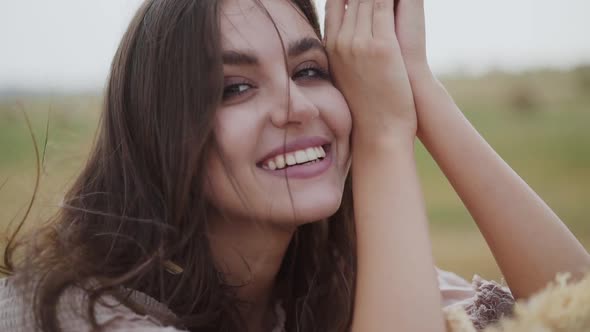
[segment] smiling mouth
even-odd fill
[[[320,162],[325,159],[328,153],[330,152],[331,144],[326,144],[306,148],[277,155],[257,164],[257,166],[266,170],[272,170],[270,171],[286,169],[294,166],[311,165]]]

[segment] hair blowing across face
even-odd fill
[[[138,11],[123,38],[113,61],[97,137],[85,167],[64,198],[64,202],[48,227],[42,228],[36,235],[35,245],[26,246],[26,258],[18,264],[16,279],[22,287],[34,287],[35,294],[33,306],[37,323],[45,331],[60,331],[56,308],[60,297],[69,286],[83,287],[89,294],[88,313],[92,313],[95,301],[105,294],[110,294],[141,314],[151,313],[127,298],[123,288],[144,292],[165,304],[176,314],[178,320],[166,322],[191,331],[245,331],[234,287],[225,284],[222,276],[216,271],[206,235],[208,207],[204,192],[205,159],[212,142],[213,117],[222,95],[223,77],[219,21],[222,3],[217,0],[147,0]],[[276,294],[287,310],[287,331],[345,331],[349,328],[353,296],[355,259],[350,184],[348,180],[340,210],[330,219],[301,226],[293,237],[277,278]],[[304,14],[319,36],[319,26],[314,8],[310,0],[293,0],[294,5]],[[185,271],[177,275],[166,272],[164,261],[175,261]],[[6,251],[10,258],[16,249],[11,245]],[[97,324],[89,314],[91,324]]]

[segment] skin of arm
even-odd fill
[[[400,0],[396,12],[396,20],[403,23],[396,26],[396,31],[411,84],[419,125],[418,135],[466,206],[486,240],[515,298],[526,298],[542,288],[560,272],[570,272],[575,280],[590,268],[590,255],[551,209],[502,159],[479,134],[468,121],[442,86],[433,76],[427,61],[425,43],[424,7],[423,0]]]
[[[413,82],[414,93],[418,113],[420,138],[450,182],[467,208],[480,229],[511,289],[516,298],[526,298],[542,288],[560,272],[570,272],[575,280],[590,268],[590,257],[584,248],[559,218],[547,205],[503,160],[478,133],[465,117],[445,90],[435,79]]]
[[[413,140],[400,141],[397,137],[382,141],[360,142],[362,139],[353,136],[353,147],[364,147],[353,150],[352,175],[355,216],[357,231],[357,250],[358,264],[354,318],[352,331],[407,331],[443,331],[444,324],[440,306],[441,300],[435,274],[424,203],[416,170]]]
[[[416,113],[409,80],[394,32],[393,0],[349,0],[345,11],[345,0],[327,0],[326,5],[326,45],[334,82],[343,93],[350,108],[353,120],[352,147],[352,173],[358,261],[352,332],[405,331],[444,331],[444,321],[429,237],[425,210],[414,158],[414,145],[417,127]]]

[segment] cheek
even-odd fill
[[[214,132],[216,143],[216,148],[223,160],[228,162],[242,164],[250,158],[255,150],[259,132],[260,124],[255,118],[255,113],[246,111],[234,112],[230,110],[219,111],[216,116]]]
[[[314,101],[320,110],[322,110],[323,119],[336,137],[341,138],[346,138],[350,136],[352,128],[352,119],[350,111],[345,99],[339,90],[332,86],[322,89],[318,89],[313,92]]]
[[[208,200],[217,210],[232,214],[236,211],[240,209],[238,189],[235,182],[238,176],[232,168],[235,163],[231,158],[238,159],[235,155],[223,155],[217,150],[210,152],[207,159],[205,181],[205,194]]]
[[[248,112],[248,110],[226,109],[217,111],[214,130],[215,143],[207,157],[206,194],[211,203],[218,209],[233,213],[241,209],[239,194],[235,192],[240,188],[245,191],[249,186],[249,175],[252,167],[255,167],[254,153],[256,148],[260,127],[260,120],[255,117],[256,112]]]

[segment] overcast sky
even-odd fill
[[[582,63],[590,63],[590,0],[585,0],[426,0],[428,56],[434,69],[438,73],[459,71],[482,72],[492,69],[520,70],[535,67],[552,67],[567,68]],[[102,87],[117,45],[130,19],[142,0],[0,0],[0,90],[9,88],[56,89],[60,90],[98,88]],[[318,8],[322,18],[324,0],[318,0]]]

